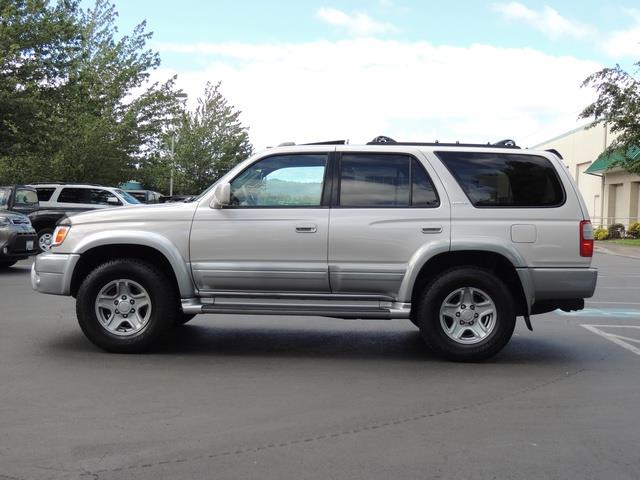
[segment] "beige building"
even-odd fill
[[[640,220],[640,175],[631,174],[618,167],[610,168],[616,157],[601,155],[605,148],[609,146],[612,139],[611,134],[602,124],[592,128],[581,127],[537,145],[535,149],[555,149],[562,155],[569,170],[586,202],[594,226],[606,226],[619,222],[626,226]],[[640,148],[635,153],[640,157]]]

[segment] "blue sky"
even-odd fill
[[[223,93],[242,111],[257,147],[286,140],[303,141],[339,137],[363,140],[382,133],[403,138],[481,140],[514,137],[526,146],[575,127],[577,115],[591,94],[578,86],[585,75],[603,66],[619,63],[626,67],[640,59],[640,5],[637,1],[489,2],[474,1],[448,2],[388,0],[322,1],[184,1],[114,0],[120,15],[118,22],[123,34],[144,18],[154,35],[151,45],[160,51],[163,63],[155,78],[175,74],[193,103],[207,81],[222,81]]]

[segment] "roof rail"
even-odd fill
[[[348,144],[348,140],[330,140],[332,141],[326,141],[318,142],[306,143],[302,145],[343,145]]]
[[[432,142],[398,142],[391,138],[386,136],[378,136],[366,144],[369,145],[390,145],[413,146],[428,146],[451,147],[475,147],[510,148],[519,149],[514,140],[506,139],[495,143],[479,144],[454,142],[456,143],[443,143],[438,141]]]
[[[105,187],[105,185],[101,184],[85,182],[63,182],[52,181],[48,182],[34,182],[27,184],[32,186],[37,185],[77,185],[94,186]]]

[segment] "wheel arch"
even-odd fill
[[[104,238],[100,241],[84,242],[75,249],[74,253],[79,253],[80,257],[72,275],[70,290],[71,295],[75,296],[82,281],[90,271],[98,265],[114,258],[135,258],[147,261],[160,268],[167,273],[180,297],[187,298],[194,296],[194,289],[190,273],[186,263],[175,247],[164,237],[159,242],[153,233],[145,232],[146,238],[135,237],[121,238],[115,243]]]
[[[516,307],[516,314],[520,316],[530,313],[531,301],[516,267],[511,259],[500,253],[489,250],[468,249],[444,252],[436,255],[426,260],[413,273],[411,287],[406,289],[404,294],[406,299],[400,301],[409,301],[416,306],[417,297],[428,283],[435,276],[444,271],[455,267],[472,266],[483,268],[495,274],[502,279],[512,293]]]

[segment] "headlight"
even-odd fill
[[[71,227],[69,226],[57,226],[53,234],[53,240],[51,246],[57,246],[62,244],[66,238],[69,231]]]
[[[6,217],[0,216],[0,226],[8,226],[10,223],[9,219]]]

